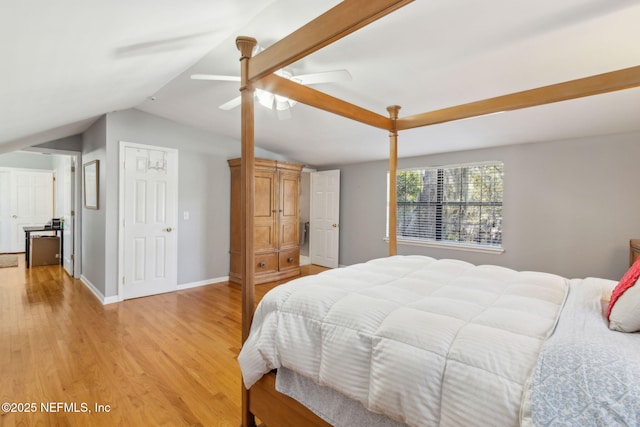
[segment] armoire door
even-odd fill
[[[277,249],[277,209],[276,196],[277,175],[275,172],[256,169],[255,174],[254,223],[254,248],[256,252],[267,251],[272,251]]]
[[[279,249],[285,249],[299,246],[299,173],[291,173],[284,171],[279,171],[279,191],[280,193],[278,210],[279,216]]]

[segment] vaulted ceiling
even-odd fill
[[[90,1],[62,0],[56,2],[11,0],[0,3],[0,153],[83,132],[96,118],[108,112],[134,108],[221,135],[240,138],[240,109],[224,111],[217,107],[238,95],[238,82],[191,80],[190,74],[239,75],[238,53],[234,40],[239,35],[255,37],[261,46],[268,46],[333,6],[338,1],[252,0],[217,1],[189,0]],[[387,105],[401,105],[400,117],[620,69],[640,65],[640,1],[579,0],[524,2],[493,0],[478,2],[455,0],[418,0],[287,68],[294,75],[346,69],[353,79],[314,86],[318,89],[386,116]],[[640,88],[404,131],[399,136],[400,157],[491,146],[640,131]],[[281,121],[273,110],[256,106],[256,143],[261,147],[316,166],[387,158],[387,133],[297,103],[290,111],[291,117]]]

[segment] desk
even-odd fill
[[[55,231],[57,236],[59,232],[60,242],[60,264],[63,265],[63,229],[59,227],[51,228],[52,227],[47,228],[43,226],[31,226],[29,227],[23,227],[25,234],[25,260],[26,268],[30,268],[30,237],[32,232],[38,232]]]

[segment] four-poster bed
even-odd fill
[[[399,117],[400,106],[390,106],[386,117],[278,76],[274,72],[345,36],[411,2],[411,0],[346,0],[252,58],[252,52],[257,40],[247,37],[239,37],[236,42],[241,55],[241,113],[242,117],[241,212],[242,335],[243,343],[248,339],[255,309],[254,288],[254,238],[253,234],[254,206],[253,202],[255,161],[254,152],[254,89],[262,89],[329,112],[336,114],[388,131],[390,140],[389,161],[390,192],[389,223],[389,256],[397,254],[395,194],[398,131],[461,119],[540,105],[640,86],[640,66],[548,86],[406,117]],[[255,426],[254,415],[270,426],[289,425],[329,425],[299,403],[273,390],[273,375],[266,375],[249,390],[243,389],[243,403],[242,426],[247,427]]]

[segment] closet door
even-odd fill
[[[10,212],[11,236],[11,252],[25,252],[25,235],[23,227],[28,226],[42,226],[51,220],[53,216],[54,198],[54,184],[52,171],[38,171],[13,169],[11,173],[11,182],[10,186],[11,196]]]

